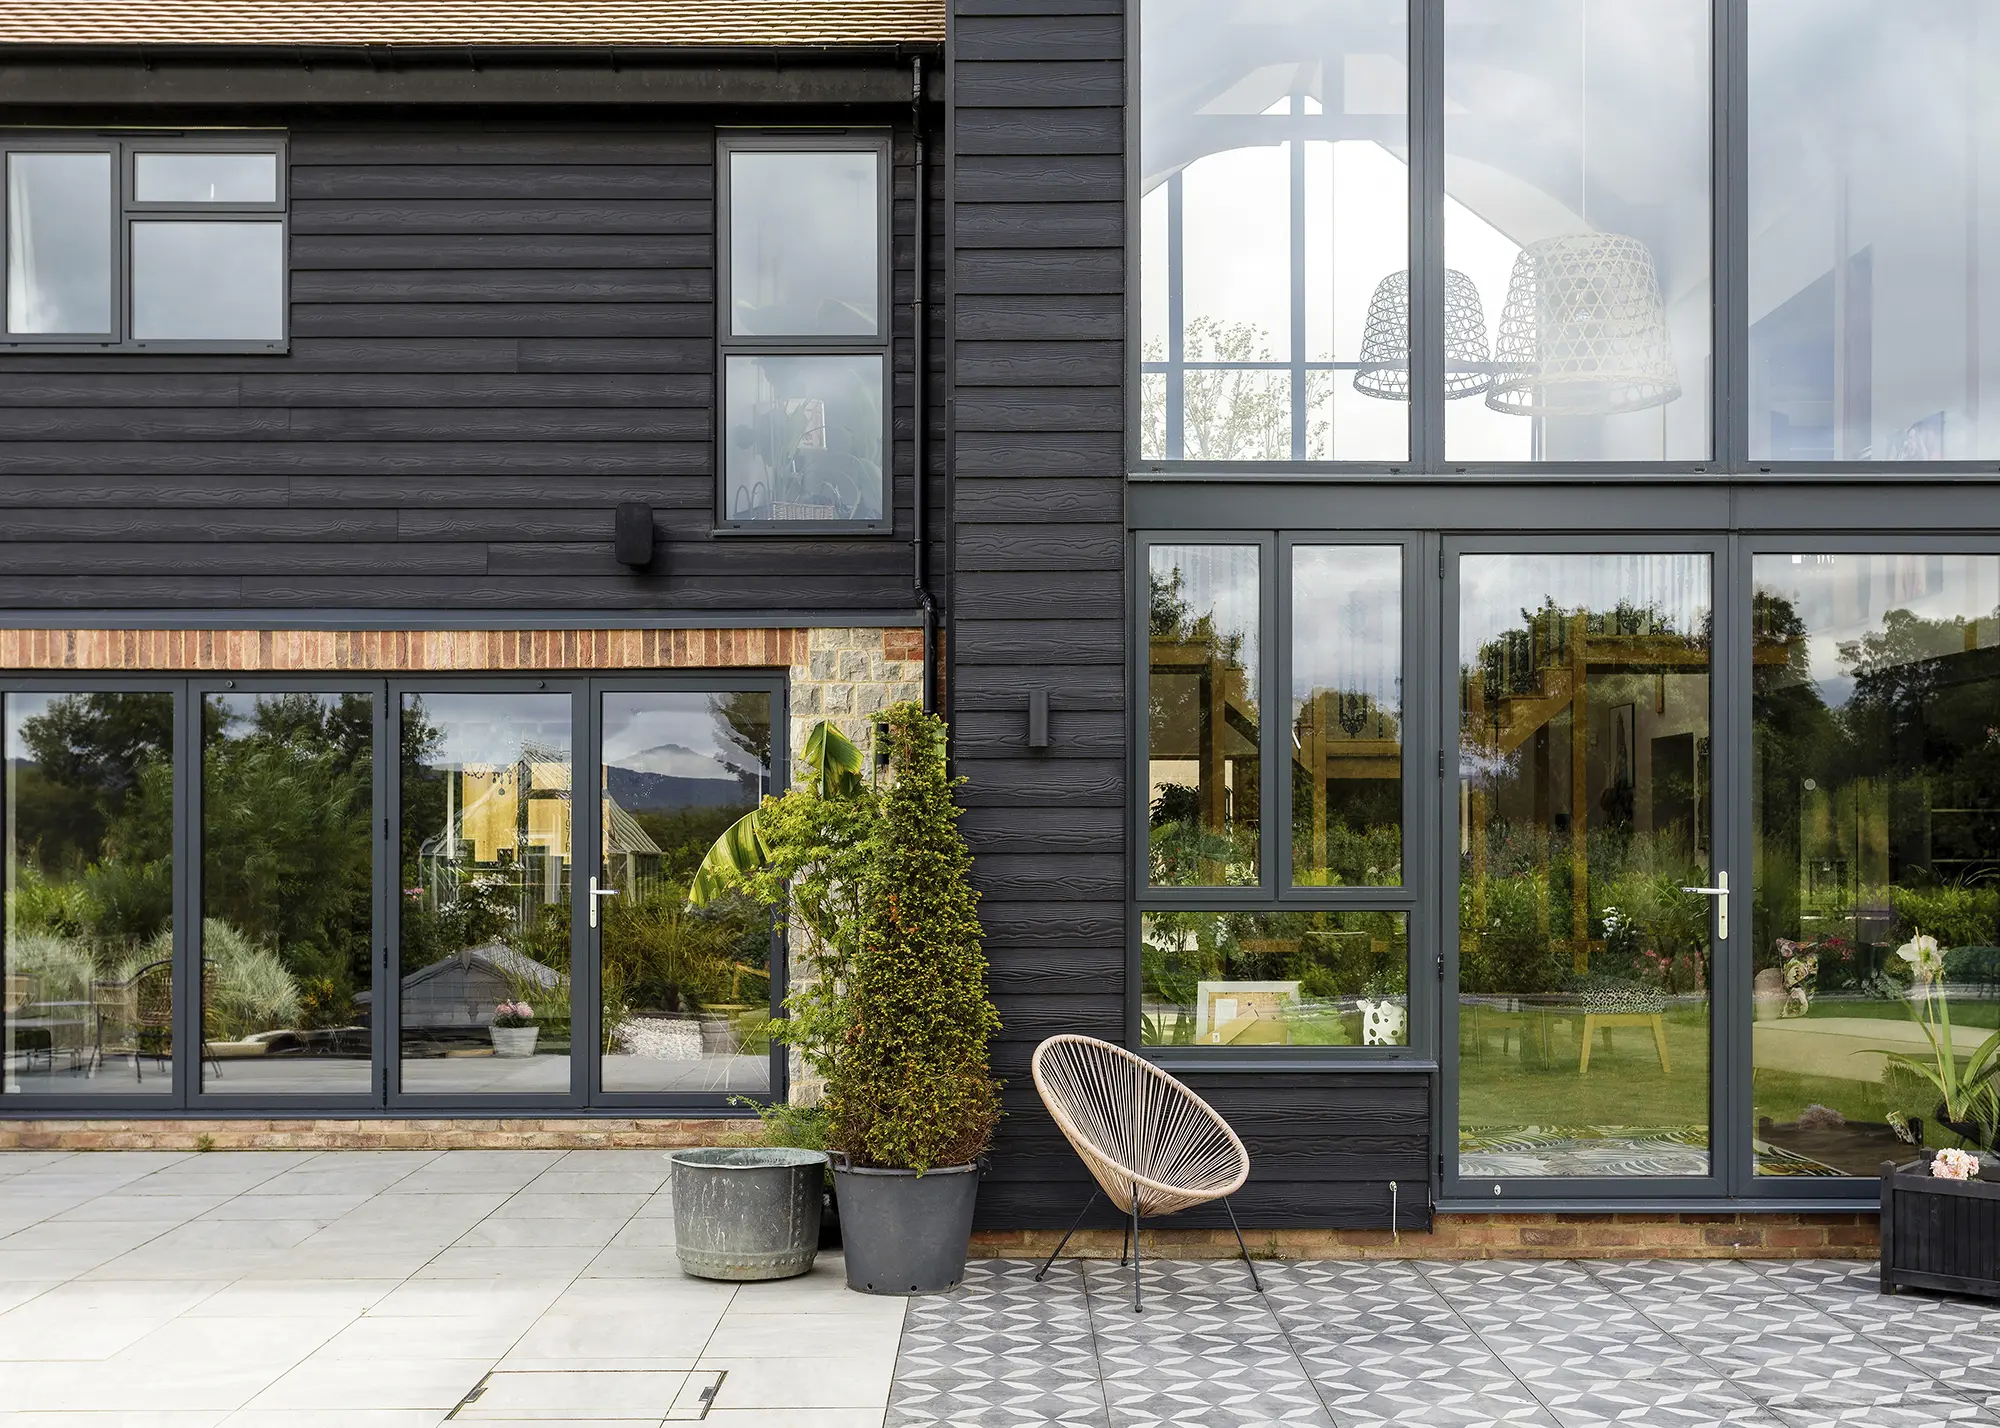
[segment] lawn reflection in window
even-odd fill
[[[878,354],[834,354],[805,356],[732,356],[726,359],[726,483],[730,521],[879,521],[883,514],[883,360]]]
[[[1141,1044],[1150,1047],[1256,1047],[1403,1046],[1409,1044],[1407,914],[1383,911],[1255,913],[1155,910],[1142,917]]]

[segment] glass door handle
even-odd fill
[[[589,880],[588,918],[590,927],[595,928],[599,926],[599,899],[620,895],[620,890],[613,888],[599,888],[597,877],[593,876]]]
[[[1716,941],[1726,941],[1728,937],[1729,879],[1727,872],[1717,872],[1715,887],[1682,885],[1682,891],[1710,896],[1716,899]]]

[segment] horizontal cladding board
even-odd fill
[[[991,620],[979,606],[968,603],[953,626],[963,645],[961,654],[966,663],[1044,665],[1055,678],[1068,666],[1115,664],[1124,660],[1126,645],[1124,622],[1116,606],[1104,608],[1096,617],[1053,620]]]
[[[0,444],[0,476],[15,474],[55,476],[146,473],[173,474],[291,473],[312,474],[539,474],[544,476],[707,472],[712,466],[708,443],[681,445],[658,442],[533,442],[460,441],[447,443],[337,442],[41,442],[17,441]]]
[[[1018,340],[975,341],[962,338],[956,342],[956,386],[961,389],[981,386],[1064,385],[1106,385],[1123,384],[1123,341],[1109,340],[1050,343]]]
[[[956,68],[954,94],[957,105],[968,108],[1121,106],[1125,99],[1123,60],[1097,58],[1084,60],[1040,61],[1021,63],[993,62],[962,63]]]
[[[1049,24],[1036,17],[995,16],[960,14],[952,31],[951,41],[960,77],[969,66],[985,61],[1056,62],[1088,60],[1122,61],[1125,53],[1125,30],[1122,15],[1072,15],[1059,24]]]
[[[620,268],[604,266],[567,269],[342,269],[293,272],[291,287],[291,303],[458,303],[713,303],[715,276],[709,267]]]
[[[342,407],[243,406],[236,407],[146,408],[92,407],[0,408],[0,442],[21,440],[115,442],[268,440],[288,436],[305,441],[365,440],[388,437],[433,441],[512,439],[522,441],[708,441],[713,413],[708,407],[658,405],[632,408]]]
[[[906,573],[856,584],[853,580],[803,577],[794,569],[784,575],[734,574],[726,581],[631,573],[609,576],[545,576],[529,582],[515,577],[476,579],[389,575],[360,579],[307,578],[294,575],[244,578],[239,601],[278,608],[512,610],[758,611],[806,608],[861,611],[908,608],[909,587]],[[663,564],[670,563],[675,548],[670,548]]]
[[[707,268],[713,265],[715,243],[712,234],[571,234],[549,233],[401,234],[294,234],[289,243],[294,274],[332,270],[483,269]]]
[[[707,374],[593,374],[526,373],[488,374],[372,373],[338,374],[259,371],[240,375],[157,373],[140,362],[121,372],[19,372],[0,367],[0,408],[166,408],[181,412],[201,407],[604,407],[709,406],[714,384]]]
[[[593,164],[630,165],[687,165],[713,162],[715,133],[707,126],[626,131],[592,126],[542,132],[459,125],[447,119],[412,130],[383,131],[307,128],[294,131],[289,142],[293,165],[357,166],[376,167],[403,165],[464,167],[483,164],[557,167],[573,165],[585,156]]]
[[[714,332],[713,306],[705,302],[629,302],[357,303],[295,303],[291,310],[291,331],[302,337],[393,335],[453,337],[509,336],[527,338],[578,337],[702,337]]]
[[[955,151],[961,155],[1052,156],[1075,155],[1118,156],[1124,152],[1124,126],[1122,110],[1108,107],[1085,109],[958,109],[953,118]]]
[[[954,169],[954,193],[959,204],[1074,202],[1123,203],[1128,181],[1122,154],[1070,155],[1057,162],[1040,155],[966,153],[957,158]]]
[[[1093,249],[1122,250],[1126,240],[1124,204],[1117,202],[1061,202],[963,204],[958,214],[958,242],[961,248],[1021,248],[1038,250]]]
[[[577,372],[710,372],[714,363],[714,339],[602,337],[415,337],[390,335],[363,337],[301,337],[295,334],[285,354],[204,354],[157,352],[138,354],[5,354],[6,372],[198,374],[346,372],[372,374],[542,371]]]
[[[1330,1181],[1359,1182],[1398,1180],[1411,1188],[1413,1208],[1421,1209],[1428,1180],[1428,1135],[1423,1127],[1397,1134],[1338,1136],[1297,1132],[1254,1137],[1232,1122],[1250,1154],[1253,1178],[1257,1184]],[[1077,1162],[1075,1152],[1058,1134],[1045,1137],[1022,1135],[1017,1127],[1009,1126],[1009,1134],[984,1183],[1045,1183],[1066,1176]]]
[[[1007,709],[1019,706],[1023,698],[1023,681],[1019,670],[1011,666],[959,665],[954,661],[953,682],[955,708]],[[1102,665],[1066,670],[1052,701],[1063,701],[1076,706],[1116,710],[1124,707],[1125,676],[1123,668]]]
[[[1073,294],[1054,299],[1039,295],[970,295],[961,295],[956,305],[955,336],[975,341],[1118,341],[1124,336],[1125,316],[1122,296],[1107,294]]]
[[[356,233],[441,233],[500,232],[593,234],[600,233],[712,233],[715,207],[711,201],[444,200],[361,201],[343,200],[296,200],[292,205],[292,231],[307,234]]]
[[[587,141],[565,162],[544,164],[328,165],[301,163],[295,155],[288,174],[293,200],[372,200],[413,198],[463,200],[713,200],[715,188],[714,166],[710,162],[640,165],[606,163],[598,158]]]
[[[1122,526],[1096,525],[969,524],[962,524],[956,544],[956,563],[959,570],[1024,571],[1122,570],[1126,535]]]
[[[1123,293],[1126,277],[1123,249],[1099,248],[1049,251],[1051,245],[1039,244],[1023,249],[963,247],[957,255],[954,278],[959,294],[1038,294],[1053,298],[1079,293]]]
[[[994,853],[979,860],[978,884],[986,896],[998,899],[1052,896],[1109,899],[1124,895],[1123,858],[1115,854],[1069,854],[1055,855]]]
[[[230,501],[222,508],[155,507],[134,502],[100,507],[66,507],[12,510],[0,522],[0,546],[9,548],[2,560],[11,562],[13,546],[21,542],[120,543],[189,542],[203,544],[275,541],[298,542],[383,542],[407,537],[394,510],[247,508]],[[93,556],[72,550],[71,559],[95,560]]]
[[[1033,522],[1118,523],[1124,519],[1125,495],[1122,483],[1086,478],[961,477],[955,484],[955,506],[960,520],[969,524]]]
[[[1080,758],[1116,758],[1124,755],[1128,745],[1124,714],[1114,711],[1082,711],[1051,708],[1049,715],[1049,748],[1032,752],[1046,758],[1061,760]],[[954,746],[960,757],[1017,757],[1031,753],[1026,746],[1026,708],[1009,712],[961,711],[953,727]],[[1040,683],[1053,692],[1061,687],[1061,672],[1051,671],[1050,677]],[[974,604],[960,591],[961,609]]]
[[[1061,619],[1092,615],[1122,620],[1122,575],[1112,571],[1064,571],[1027,576],[992,572],[970,572],[959,575],[958,589],[963,605],[961,619],[970,611],[985,619]],[[1052,703],[1058,711],[1071,707],[1059,694]]]
[[[1246,1233],[1261,1229],[1348,1229],[1388,1227],[1387,1191],[1371,1177],[1352,1181],[1319,1180],[1252,1182],[1231,1197],[1230,1203]],[[1086,1177],[1074,1181],[1033,1184],[995,1184],[981,1189],[974,1230],[1037,1229],[1059,1231],[1067,1228],[1084,1206],[1093,1187]],[[1229,1222],[1221,1207],[1205,1205],[1147,1226],[1164,1229],[1228,1228]],[[1427,1210],[1422,1194],[1404,1195],[1401,1228],[1411,1230],[1426,1222]],[[1120,1221],[1101,1206],[1091,1224],[1116,1229]]]

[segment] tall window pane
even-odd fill
[[[567,1092],[570,1088],[571,1011],[572,739],[569,694],[459,693],[404,694],[401,712],[400,974],[402,1087],[408,1092],[472,1096]]]
[[[1152,545],[1150,552],[1148,801],[1150,812],[1149,881],[1155,886],[1255,885],[1260,879],[1260,753],[1259,548],[1251,546]]]
[[[1705,459],[1710,454],[1711,252],[1710,0],[1445,0],[1445,228],[1447,359],[1446,457],[1463,461],[1645,461]]]
[[[1280,8],[1214,5],[1206,0],[1145,0],[1141,7],[1143,457],[1152,460],[1402,460],[1408,455],[1408,37],[1403,5],[1372,0],[1306,0]]]
[[[172,860],[174,699],[170,693],[10,693],[4,698],[5,933],[0,952],[0,1090],[12,1094],[166,1094],[172,1090],[173,1018]]]
[[[373,787],[374,699],[366,693],[209,694],[203,704],[201,828],[202,850],[203,1090],[223,1095],[364,1094],[371,1089],[370,1013],[373,988]]]
[[[1141,1043],[1159,1047],[1395,1047],[1409,1043],[1407,913],[1390,911],[1212,912],[1155,910],[1142,917]]]
[[[1301,886],[1402,884],[1402,550],[1398,547],[1301,546],[1294,549],[1292,565],[1291,776],[1292,882]]]
[[[1754,1014],[1752,1091],[1757,1172],[1768,1176],[1875,1176],[1883,1159],[1906,1159],[1910,1138],[1935,1148],[1961,1144],[1957,1134],[1937,1121],[1937,1088],[1887,1059],[1894,1052],[1934,1065],[1934,1051],[1921,1023],[1948,1009],[1961,1061],[2000,1024],[2000,556],[1799,554],[1755,558],[1751,773],[1753,876],[1748,972]]]
[[[694,874],[715,839],[771,791],[772,698],[767,692],[722,693],[630,692],[602,696],[602,844],[599,857],[600,931],[603,1020],[602,1085],[605,1090],[757,1094],[770,1089],[771,917],[762,907],[734,895],[691,909],[686,898]]]
[[[737,336],[874,336],[879,330],[879,154],[872,149],[844,151],[737,151],[729,154],[731,330]]]
[[[1705,554],[1479,554],[1460,557],[1458,893],[1458,1168],[1467,1178],[1697,1176],[1710,1173],[1711,901],[1696,889],[1712,886],[1712,570]]]
[[[2000,337],[2000,227],[1990,210],[2000,173],[2000,15],[1986,0],[1753,0],[1749,7],[1749,441],[1753,458],[1807,461],[1989,459],[2000,453],[2000,365],[1983,345]]]
[[[113,222],[112,157],[109,153],[16,153],[6,156],[7,330],[15,334],[109,334],[112,329]]]

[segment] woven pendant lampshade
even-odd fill
[[[1643,241],[1618,234],[1585,233],[1540,240],[1524,247],[1516,260],[1496,341],[1496,375],[1485,398],[1493,410],[1531,416],[1604,416],[1662,406],[1681,395],[1652,254]]]
[[[1372,295],[1364,329],[1359,360],[1363,365],[1354,378],[1355,391],[1385,400],[1408,401],[1410,397],[1410,276],[1407,269],[1385,276]],[[1447,401],[1477,395],[1489,387],[1487,330],[1477,285],[1461,271],[1446,269],[1445,347],[1446,351],[1445,394]]]

